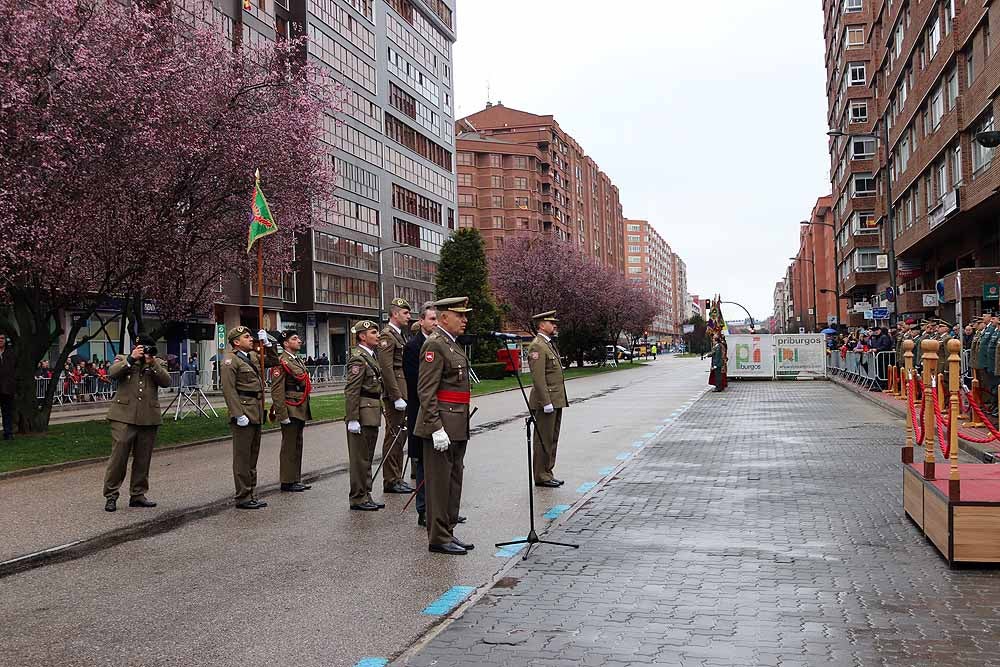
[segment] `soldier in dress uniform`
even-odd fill
[[[164,362],[156,357],[155,341],[144,335],[138,337],[137,344],[129,355],[121,354],[116,356],[108,371],[108,376],[119,383],[107,416],[112,432],[112,452],[108,463],[104,483],[105,511],[115,512],[120,487],[124,480],[130,453],[133,459],[130,483],[130,507],[155,507],[156,503],[148,500],[145,495],[149,487],[148,474],[158,428],[162,421],[157,389],[170,386],[171,379]]]
[[[374,501],[371,495],[372,485],[372,463],[378,439],[378,434],[382,413],[381,397],[383,379],[376,356],[379,337],[378,327],[373,321],[363,320],[356,323],[351,330],[357,344],[346,366],[345,405],[350,475],[350,509],[358,511],[376,511],[385,507],[384,503]]]
[[[949,370],[947,362],[948,355],[946,346],[948,341],[953,337],[951,331],[952,325],[943,319],[938,319],[935,323],[936,327],[935,338],[939,343],[938,354],[938,372],[942,375],[945,389],[949,386]]]
[[[233,438],[233,468],[236,508],[249,510],[266,508],[268,503],[256,499],[254,492],[257,482],[256,466],[259,454],[262,427],[266,417],[263,406],[265,386],[265,371],[277,363],[277,357],[266,331],[258,330],[258,340],[266,349],[265,369],[260,368],[259,355],[254,352],[254,338],[249,328],[237,325],[228,332],[228,338],[231,348],[224,356],[220,369],[220,382],[230,417],[230,426]]]
[[[538,333],[527,349],[529,368],[532,375],[532,387],[529,404],[535,423],[535,430],[533,442],[533,477],[536,486],[553,488],[561,486],[564,482],[553,476],[563,410],[568,404],[560,355],[553,339],[557,329],[556,310],[551,310],[532,316]]]
[[[470,402],[471,387],[469,374],[470,362],[456,338],[465,332],[470,309],[467,297],[454,297],[436,301],[434,305],[438,315],[438,324],[421,349],[422,360],[418,376],[418,397],[420,405],[415,433],[423,439],[423,460],[426,495],[426,511],[429,551],[454,555],[464,555],[475,546],[464,542],[454,535],[454,527],[458,523],[464,470],[464,458],[469,437]]]
[[[419,410],[417,386],[422,358],[421,351],[424,343],[437,326],[437,314],[432,301],[422,304],[419,315],[419,320],[413,323],[410,337],[407,341],[403,353],[403,364],[408,394],[411,398],[407,406],[407,423],[408,429],[407,450],[416,482],[415,507],[418,525],[426,527],[426,494],[422,459],[423,453],[423,443],[421,438],[414,434]]]
[[[981,374],[982,366],[979,359],[980,350],[981,346],[982,334],[985,327],[982,316],[977,316],[972,319],[973,334],[970,345],[969,360],[969,364],[971,368],[972,376],[980,384],[982,383]]]
[[[271,420],[280,424],[282,439],[279,457],[280,477],[280,488],[282,492],[304,492],[312,487],[301,482],[301,477],[304,425],[312,418],[310,406],[311,379],[304,363],[297,355],[302,345],[301,337],[294,330],[277,333],[277,338],[282,347],[282,351],[278,358],[278,363],[271,371]]]
[[[389,307],[389,320],[380,335],[376,354],[383,382],[383,403],[385,407],[386,427],[382,447],[383,493],[411,493],[415,490],[402,479],[406,436],[402,433],[406,425],[408,390],[403,370],[403,350],[405,343],[404,331],[408,330],[411,307],[405,299],[397,298],[391,301]]]

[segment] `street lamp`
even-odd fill
[[[377,267],[378,275],[377,281],[378,297],[378,319],[380,326],[382,322],[384,306],[382,259],[382,253],[388,250],[407,247],[407,244],[397,244],[381,248],[376,250]]]
[[[893,308],[890,320],[890,325],[894,325],[897,317],[898,292],[897,277],[897,262],[894,245],[894,223],[892,206],[890,160],[888,134],[888,127],[884,113],[880,123],[882,130],[882,140],[885,158],[885,171],[886,175],[885,182],[886,222],[888,228],[890,284],[893,296]],[[842,137],[855,138],[871,138],[878,141],[879,137],[871,133],[848,133],[838,130],[831,130],[826,133],[832,138]]]
[[[813,246],[813,259],[794,257],[790,258],[791,260],[808,262],[812,264],[813,286],[813,295],[814,299],[813,304],[813,324],[814,332],[818,330],[818,302],[816,290],[817,289],[816,276],[816,270],[814,256],[814,243]]]
[[[833,292],[835,296],[835,308],[838,325],[840,324],[840,285],[839,270],[837,230],[835,224],[816,221],[800,221],[799,225],[809,225],[811,235],[811,225],[818,225],[830,227],[832,229],[834,246],[833,251],[833,255],[835,270],[835,290],[828,290],[820,289],[821,293]]]

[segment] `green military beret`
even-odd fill
[[[532,316],[532,321],[548,321],[557,322],[559,321],[556,316],[557,312],[556,310],[550,310]]]
[[[468,297],[453,297],[439,300],[433,303],[436,310],[441,311],[450,311],[458,313],[467,313],[473,311],[468,305]]]
[[[408,310],[412,310],[410,305],[405,299],[399,298],[395,298],[390,302],[390,306],[401,308]]]
[[[233,328],[229,330],[227,340],[231,342],[239,338],[244,334],[251,333],[250,328],[240,325]]]
[[[356,335],[356,334],[372,329],[378,329],[376,323],[370,320],[360,320],[351,328],[351,332]]]

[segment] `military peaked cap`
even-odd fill
[[[473,311],[468,305],[468,297],[453,297],[439,300],[433,303],[436,310],[441,311],[450,311],[458,313],[467,313]]]
[[[227,340],[231,342],[239,338],[244,334],[251,333],[250,329],[248,327],[240,325],[233,328],[229,330]]]
[[[356,334],[372,329],[378,329],[376,323],[370,320],[360,320],[351,328],[351,332],[356,335]]]
[[[532,316],[532,321],[546,321],[559,322],[558,318],[556,317],[557,311],[555,310],[550,310]]]

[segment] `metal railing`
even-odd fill
[[[55,383],[54,405],[108,401],[112,399],[117,389],[117,380],[95,375],[86,375],[76,380],[69,374],[63,373],[56,378],[36,378],[36,399],[43,399],[51,383]],[[199,389],[205,392],[220,391],[215,369],[208,368],[197,371],[170,371],[171,382],[169,386],[159,391],[168,395],[183,389]],[[307,365],[313,387],[333,386],[343,383],[345,365]]]
[[[837,349],[827,349],[827,370],[829,375],[838,376],[868,389],[882,389],[888,384],[888,368],[895,364],[896,351],[848,351],[844,353]]]

